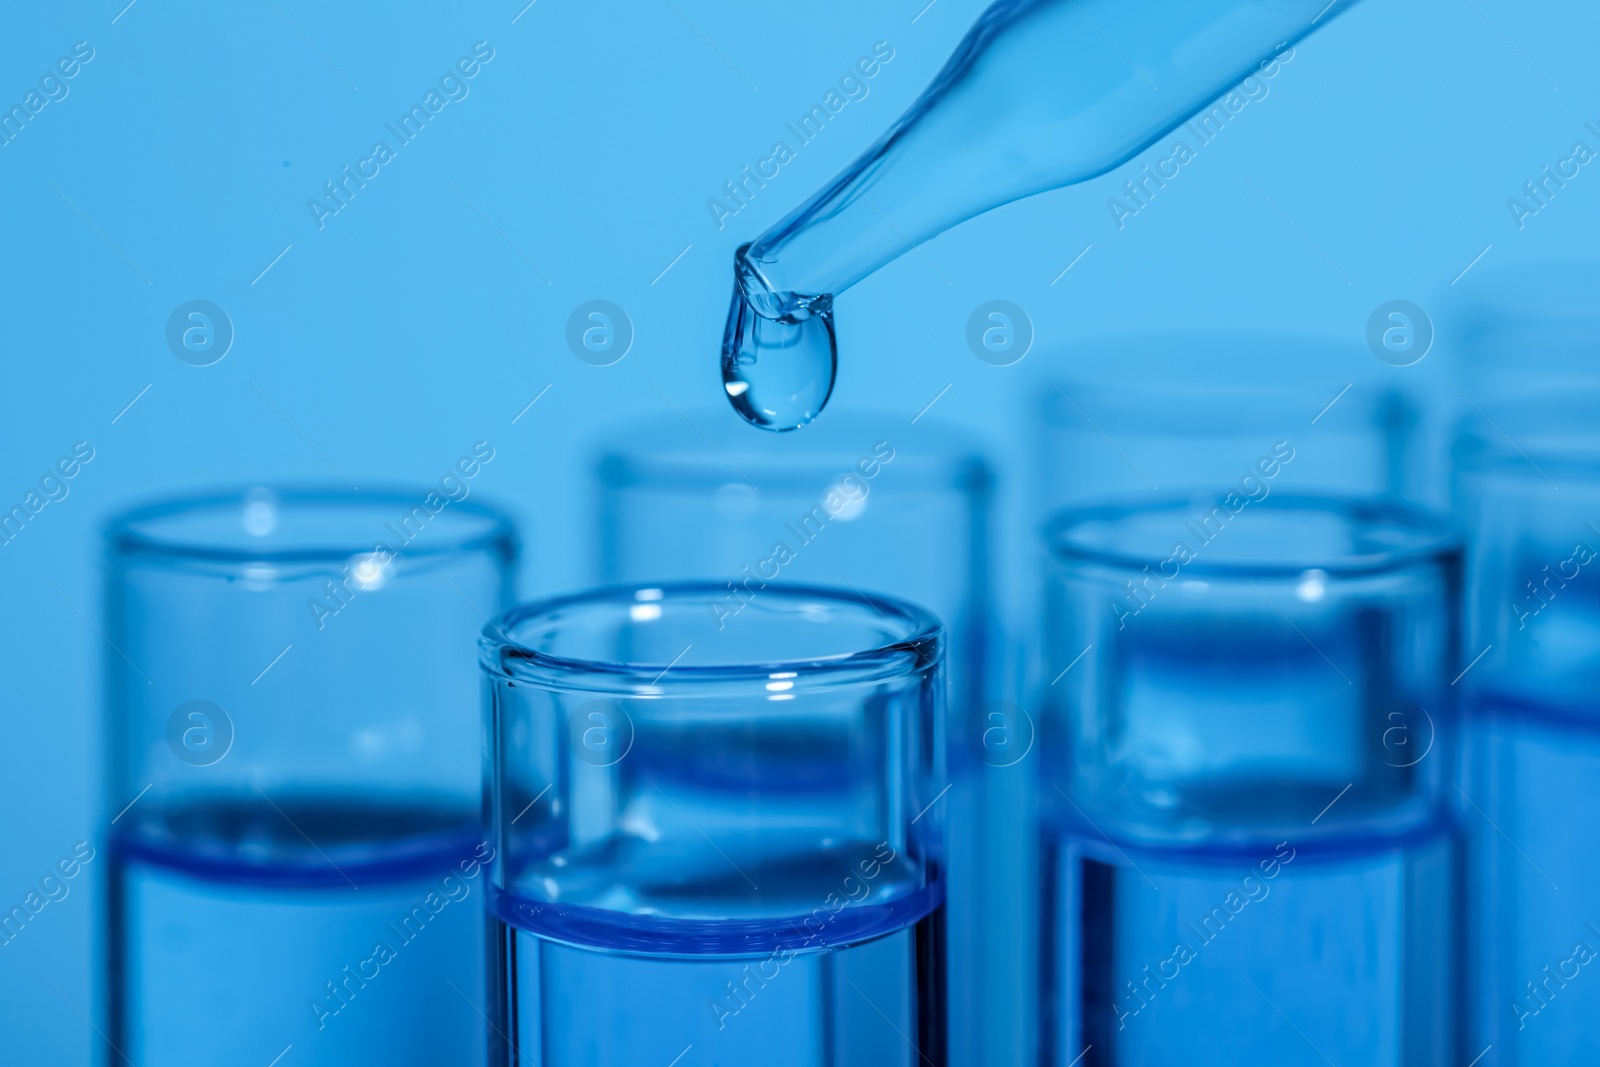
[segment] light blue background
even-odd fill
[[[216,4],[102,1],[8,9],[0,33],[0,103],[9,109],[79,40],[96,55],[0,154],[0,504],[9,509],[80,439],[96,458],[0,555],[4,694],[0,702],[0,908],[14,907],[52,864],[128,799],[99,796],[100,522],[113,508],[146,496],[211,483],[270,480],[432,481],[480,439],[498,452],[474,487],[514,508],[530,535],[524,594],[584,585],[594,566],[587,475],[593,440],[606,425],[679,407],[723,412],[716,363],[734,251],[835,173],[913,99],[981,9],[979,0],[816,1],[797,7],[672,0],[548,0],[444,5],[319,5],[293,0]],[[1576,0],[1369,0],[1306,42],[1257,101],[1120,232],[1104,206],[1133,168],[995,211],[944,236],[898,261],[838,300],[842,363],[835,402],[912,417],[948,384],[936,413],[979,429],[995,444],[1007,538],[1026,544],[1024,486],[1033,395],[1046,376],[1116,379],[1118,366],[1082,339],[1134,328],[1242,327],[1322,332],[1348,343],[1348,366],[1311,384],[1392,383],[1448,406],[1460,360],[1446,339],[1418,366],[1392,369],[1365,349],[1368,314],[1394,297],[1423,303],[1447,334],[1451,302],[1487,268],[1588,252],[1600,217],[1600,170],[1589,166],[1519,231],[1505,201],[1600,124],[1600,10]],[[89,1026],[94,879],[81,877],[0,953],[0,1026],[8,1062],[86,1063],[103,1046]],[[895,60],[722,231],[705,204],[881,39]],[[469,87],[320,231],[305,202],[376,139],[479,40],[496,52]],[[992,297],[1023,305],[1038,330],[1034,352],[1010,369],[980,363],[964,344],[967,315]],[[564,343],[568,315],[594,297],[624,306],[637,329],[631,353],[607,369],[580,363]],[[198,369],[176,359],[163,338],[173,308],[198,297],[227,309],[237,337],[221,363]],[[1459,287],[1449,283],[1491,245]]]

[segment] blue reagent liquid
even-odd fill
[[[107,1036],[126,1061],[144,1066],[267,1063],[282,1055],[285,1064],[448,1063],[470,1067],[485,1062],[483,901],[485,877],[474,826],[442,825],[439,813],[284,803],[282,814],[265,804],[216,805],[146,817],[142,825],[115,828],[111,882],[112,1025]]]
[[[1271,1064],[1288,1067],[1360,1064],[1364,1067],[1448,1067],[1453,1064],[1452,1005],[1456,975],[1451,887],[1454,871],[1451,829],[1442,824],[1402,839],[1376,840],[1369,836],[1162,851],[1088,834],[1068,835],[1047,848],[1047,867],[1064,929],[1052,931],[1046,979],[1057,1014],[1046,1021],[1047,1063],[1062,1067]]]
[[[1492,1042],[1495,1062],[1509,1067],[1600,1062],[1600,856],[1593,844],[1593,828],[1600,819],[1600,800],[1594,785],[1600,778],[1600,730],[1581,696],[1562,708],[1486,692],[1468,716],[1469,772],[1462,786],[1470,802],[1461,815],[1469,832],[1468,897],[1476,958],[1471,960],[1467,1011],[1476,1052]]]
[[[778,866],[746,867],[760,879],[758,892],[726,858],[711,850],[670,852],[622,838],[578,856],[561,855],[518,879],[534,897],[492,892],[490,909],[501,921],[504,982],[512,1029],[506,1061],[548,1067],[613,1067],[654,1063],[761,1064],[765,1067],[910,1067],[945,1064],[943,1036],[932,1027],[944,1012],[927,998],[938,998],[943,882],[922,885],[904,859],[872,864],[873,877],[863,877],[860,861],[885,854],[867,842],[846,842]],[[718,917],[697,915],[697,902],[710,900]]]

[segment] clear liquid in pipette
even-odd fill
[[[725,390],[736,411],[754,426],[773,431],[790,431],[809,424],[822,412],[832,391],[836,372],[836,345],[831,296],[770,292],[753,273],[742,246],[736,255],[736,280],[722,347],[722,372]]]

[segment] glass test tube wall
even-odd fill
[[[293,1045],[294,1063],[442,1062],[469,1065],[484,1061],[483,864],[492,854],[481,830],[481,742],[474,668],[474,637],[486,617],[509,604],[516,545],[509,521],[472,500],[466,475],[411,493],[253,490],[162,502],[127,512],[110,525],[108,815],[112,853],[108,928],[110,1044],[133,1063],[267,1063]]]
[[[599,575],[605,583],[719,578],[726,586],[715,612],[729,623],[767,582],[820,582],[905,596],[932,609],[950,630],[952,679],[962,693],[981,685],[988,605],[987,543],[992,474],[978,447],[936,422],[906,427],[839,413],[797,435],[758,435],[719,412],[689,421],[676,417],[645,423],[611,436],[596,469],[599,489]]]
[[[1040,774],[1046,909],[1043,1064],[1216,1063],[1454,1065],[1455,931],[1453,825],[1447,810],[1455,732],[1450,700],[1458,631],[1459,555],[1445,522],[1402,507],[1276,495],[1257,504],[1237,495],[1066,512],[1049,529],[1045,649],[1054,662],[1082,661],[1044,690]]]
[[[1201,333],[1137,335],[1087,343],[1086,353],[1122,368],[1123,384],[1055,382],[1042,389],[1040,434],[1042,463],[1035,477],[1041,516],[1065,506],[1159,494],[1223,491],[1253,474],[1263,485],[1254,491],[1409,497],[1418,487],[1410,456],[1416,416],[1402,396],[1348,383],[1346,348],[1314,337]],[[1279,451],[1275,477],[1261,481],[1257,462]],[[1328,384],[1318,389],[1303,384],[1309,372]],[[1292,372],[1294,385],[1277,384]]]
[[[729,628],[761,599],[764,583],[804,581],[897,595],[927,606],[944,621],[950,635],[952,791],[941,801],[949,819],[951,867],[949,912],[952,1058],[957,1063],[1011,1065],[1018,1062],[1028,1014],[1021,949],[1029,904],[1023,861],[1028,846],[1023,792],[1030,727],[1010,704],[995,703],[1001,720],[989,720],[982,709],[1012,693],[993,691],[995,672],[989,671],[989,518],[993,476],[978,447],[931,419],[909,425],[837,412],[794,435],[757,434],[719,413],[649,422],[610,437],[598,467],[600,577],[612,583],[716,578],[724,592],[706,610]]]
[[[1469,636],[1463,653],[1473,661],[1460,686],[1467,690],[1467,757],[1460,797],[1469,844],[1472,1052],[1492,1043],[1497,1062],[1509,1066],[1600,1061],[1600,986],[1591,987],[1582,976],[1600,955],[1600,862],[1592,843],[1593,828],[1600,819],[1600,723],[1595,710],[1600,683],[1600,437],[1594,418],[1600,394],[1571,390],[1525,393],[1516,406],[1491,403],[1466,415],[1455,453],[1457,506],[1474,539],[1469,546]]]
[[[881,1067],[946,1065],[940,932],[944,901],[943,858],[942,632],[936,618],[909,603],[811,587],[774,585],[723,628],[706,606],[726,593],[721,582],[612,588],[526,605],[485,628],[481,648],[488,719],[491,831],[499,855],[489,899],[500,929],[495,1032],[502,1043],[496,1063],[555,1067],[597,1067],[676,1062],[693,1050],[694,1062]]]

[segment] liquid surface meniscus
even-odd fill
[[[918,871],[886,846],[849,841],[788,862],[759,865],[741,851],[659,849],[623,836],[591,849],[538,862],[516,879],[525,895],[492,891],[491,910],[501,921],[500,960],[512,1027],[503,1061],[550,1067],[598,1067],[683,1061],[787,1067],[944,1067],[944,1035],[934,1028],[945,1012],[931,998],[940,997],[943,883],[922,884]],[[707,913],[706,899],[722,902]]]

